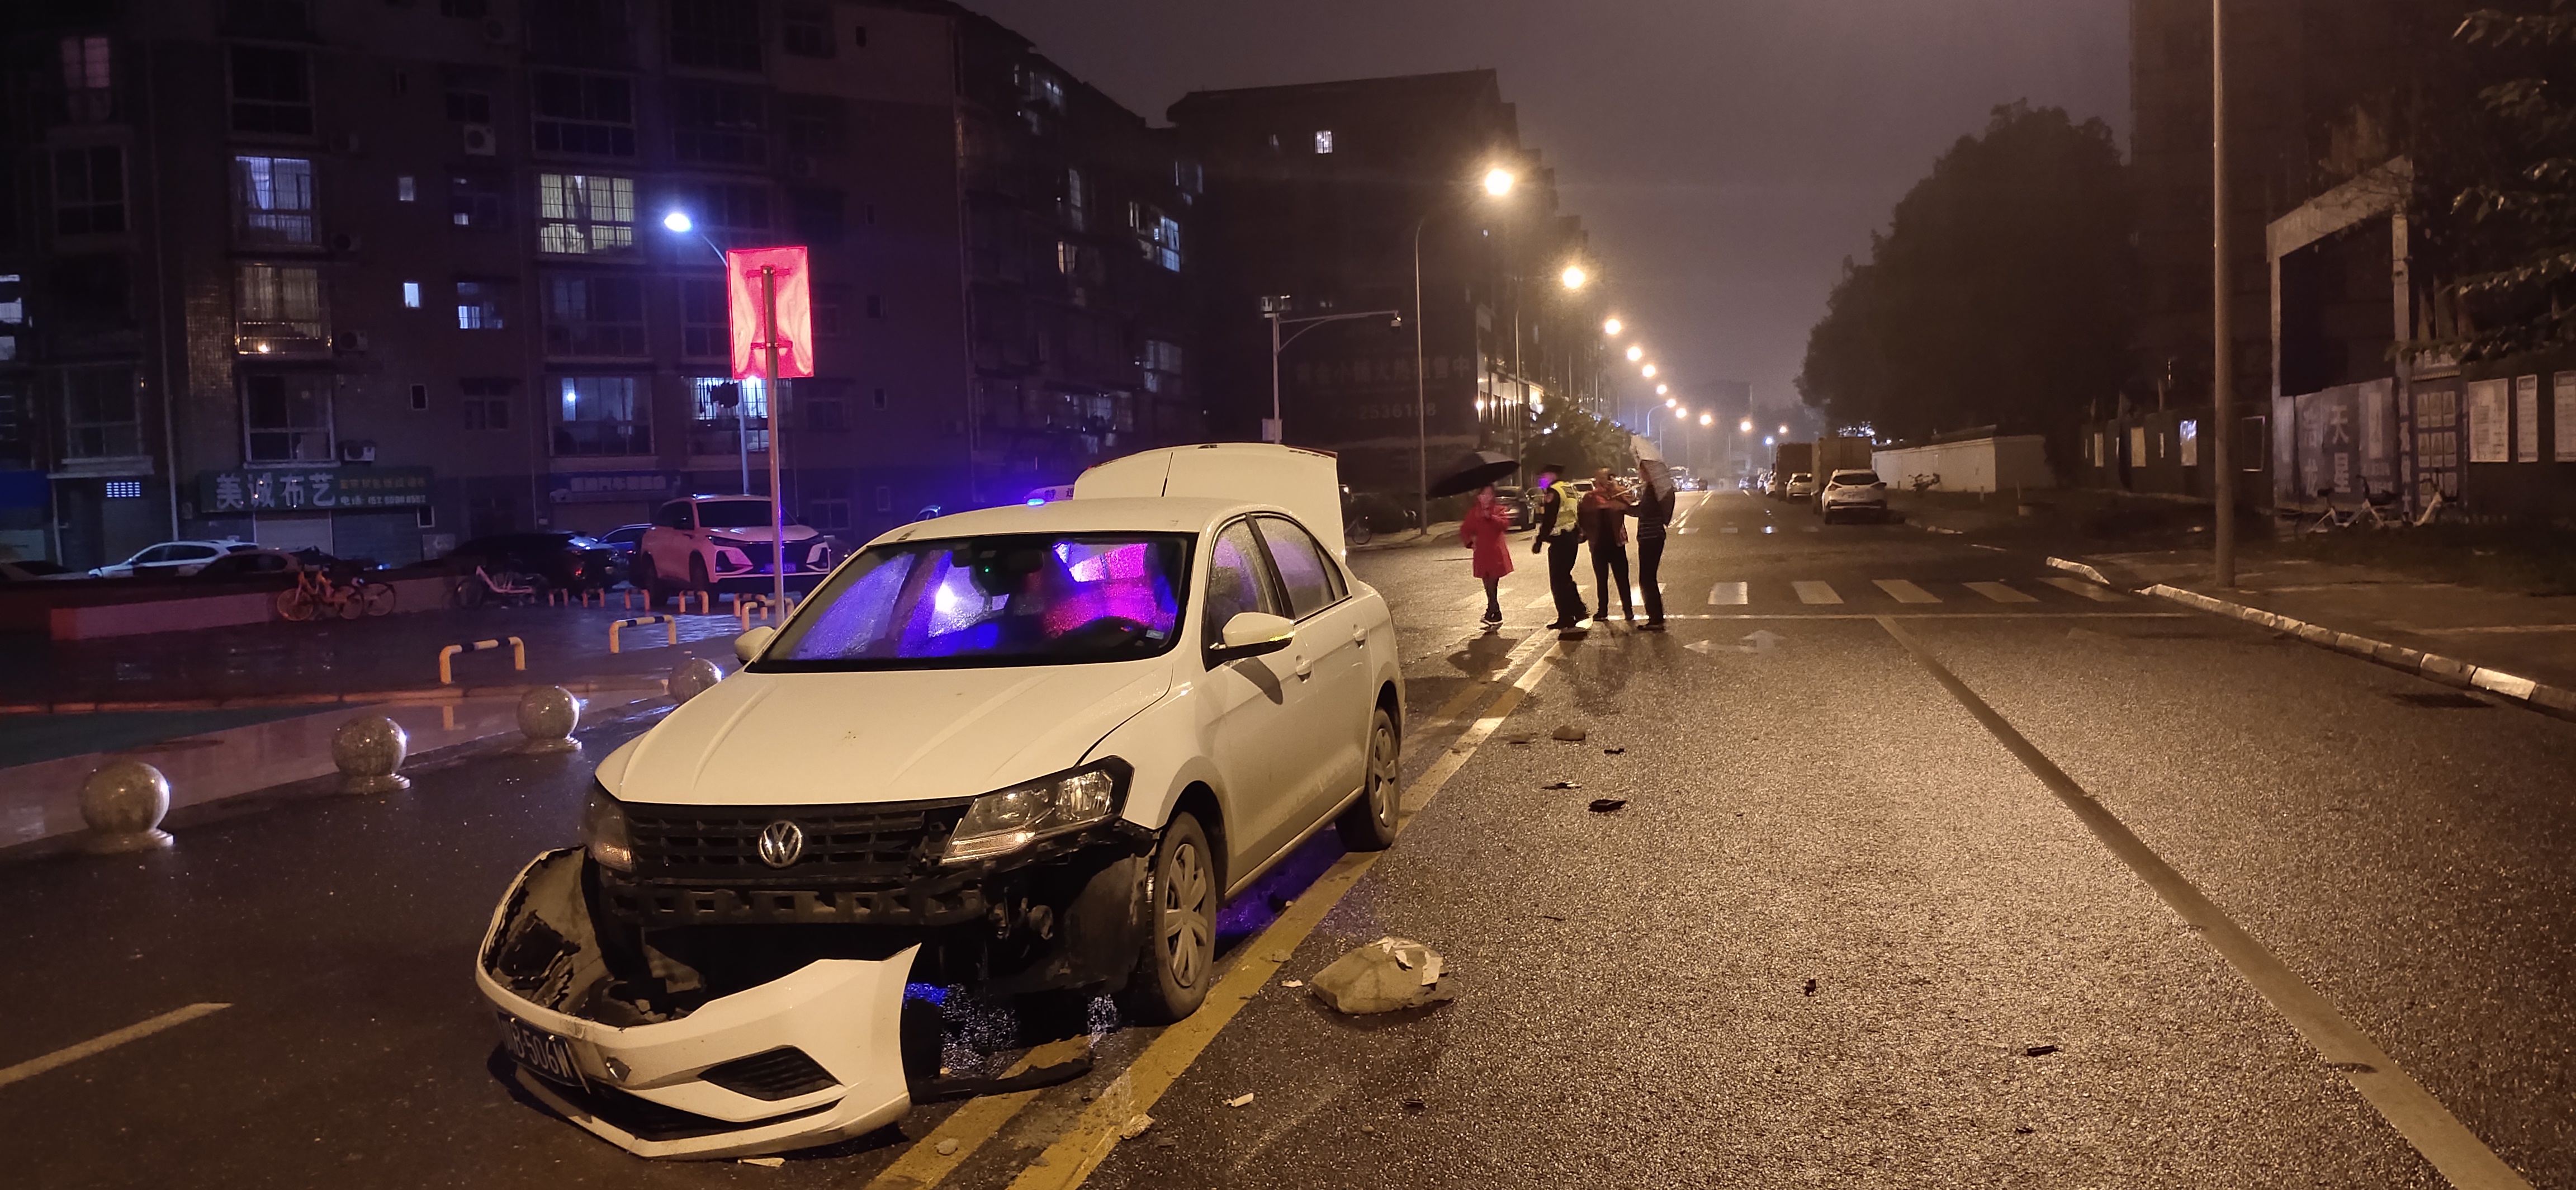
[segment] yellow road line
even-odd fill
[[[915,1141],[909,1149],[867,1184],[865,1190],[922,1190],[935,1185],[968,1159],[1042,1092],[1043,1088],[974,1098],[949,1115],[937,1128]],[[1091,1037],[1084,1035],[1052,1041],[1033,1048],[1005,1072],[1005,1078],[1031,1068],[1055,1065],[1081,1056],[1090,1049]],[[946,1141],[956,1141],[952,1151],[942,1154],[939,1147]]]
[[[1196,1013],[1162,1031],[1071,1127],[1012,1181],[1010,1190],[1070,1190],[1081,1185],[1116,1146],[1129,1123],[1149,1111],[1248,1002],[1270,981],[1292,952],[1385,852],[1345,854],[1260,935],[1243,946],[1240,958],[1214,988]],[[1495,699],[1472,727],[1402,794],[1398,830],[1433,797],[1513,711],[1550,669],[1556,652],[1545,653]]]
[[[0,1086],[9,1085],[186,1022],[230,1007],[229,1003],[199,1003],[187,1006],[0,1070]]]

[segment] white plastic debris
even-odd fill
[[[1283,980],[1280,986],[1293,989],[1305,986],[1304,981],[1295,979]]]
[[[1149,1115],[1138,1114],[1123,1125],[1120,1130],[1120,1135],[1123,1140],[1133,1140],[1151,1127],[1154,1121]]]
[[[784,1158],[771,1156],[772,1157],[746,1157],[738,1159],[738,1163],[771,1168],[778,1168],[784,1166]]]
[[[1254,1093],[1246,1093],[1238,1097],[1226,1101],[1226,1105],[1230,1108],[1239,1108],[1244,1107],[1252,1103],[1255,1097]]]
[[[1445,965],[1442,956],[1419,942],[1389,936],[1351,950],[1318,973],[1312,984],[1314,994],[1328,1006],[1349,1015],[1366,1015],[1422,1007],[1454,998],[1454,993],[1438,985]]]
[[[955,1154],[960,1146],[960,1142],[954,1138],[946,1138],[939,1141],[935,1147],[936,1152],[943,1157]]]

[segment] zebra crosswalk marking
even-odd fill
[[[1719,582],[1713,586],[1707,601],[1710,606],[1739,606],[1748,604],[1748,584],[1741,582]]]
[[[1999,582],[1971,582],[1964,585],[1991,600],[2000,603],[2037,603],[2036,598]]]
[[[1802,603],[1813,605],[1842,604],[1845,600],[1827,583],[1819,581],[1794,581],[1792,585]]]
[[[2096,602],[2123,602],[2126,598],[2109,588],[2082,580],[2068,577],[2052,577],[2041,580],[2047,584]]]
[[[1908,604],[1927,604],[1943,602],[1939,597],[1906,580],[1874,580],[1874,584],[1898,602]]]

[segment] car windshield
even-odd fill
[[[1031,534],[899,543],[871,548],[843,568],[804,605],[757,667],[787,672],[1086,663],[1136,659],[1163,653],[1176,641],[1194,537],[1182,534]]]
[[[1877,483],[1878,479],[1872,471],[1848,471],[1835,474],[1832,483],[1844,486],[1869,486]]]
[[[768,527],[771,523],[771,509],[768,500],[741,500],[705,501],[697,505],[699,525],[704,528],[731,528]],[[786,524],[795,525],[800,522],[791,515]]]

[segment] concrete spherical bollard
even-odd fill
[[[79,801],[81,813],[90,830],[81,847],[93,855],[123,854],[166,848],[172,845],[172,836],[157,828],[170,807],[169,784],[162,773],[149,764],[130,759],[113,761],[92,773],[84,782]]]
[[[668,681],[668,691],[675,704],[684,703],[718,683],[725,676],[722,669],[712,662],[703,658],[693,658],[676,668]]]
[[[579,742],[569,738],[578,725],[581,706],[580,700],[563,687],[550,686],[532,689],[522,696],[517,709],[517,721],[527,741],[519,747],[522,753],[537,754],[576,752],[581,748]]]
[[[332,741],[332,757],[342,776],[341,791],[348,794],[383,794],[403,791],[411,786],[409,780],[397,771],[407,756],[408,738],[403,728],[385,715],[354,717],[335,730]]]

